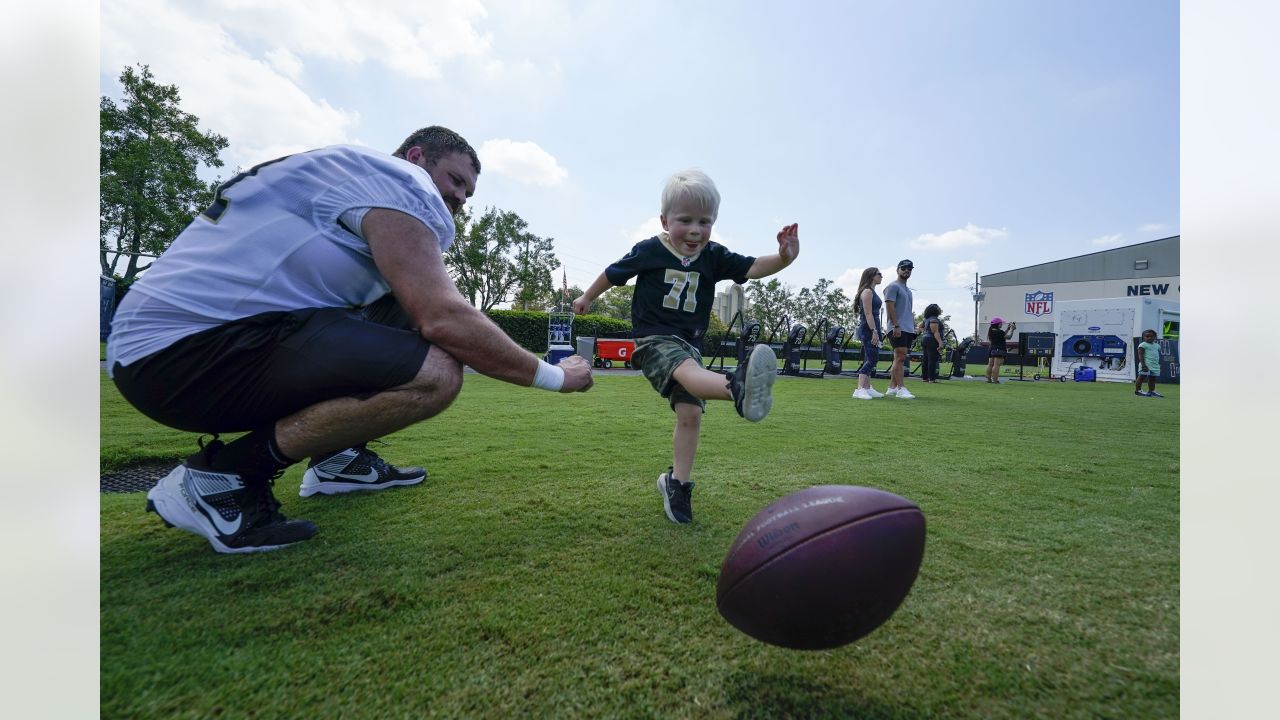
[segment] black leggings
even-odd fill
[[[868,326],[863,325],[858,328],[858,338],[862,344],[862,363],[858,370],[858,374],[874,377],[877,364],[878,364],[880,347],[871,345],[872,331]]]
[[[922,341],[923,354],[922,377],[926,381],[938,379],[939,364],[941,358],[940,349],[937,342],[931,338],[927,338]]]

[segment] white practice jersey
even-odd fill
[[[442,253],[454,240],[455,228],[451,214],[427,171],[405,160],[365,148],[338,145],[289,156],[241,172],[220,187],[214,203],[190,224],[129,290],[115,314],[107,350],[107,370],[136,361],[196,332],[260,313],[318,307],[359,307],[377,300],[391,289],[376,268],[369,246],[361,236],[358,220],[369,207],[396,209],[419,219],[437,237]]]

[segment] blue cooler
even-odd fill
[[[571,345],[557,344],[549,347],[546,356],[546,362],[553,365],[557,365],[564,359],[574,354],[574,349]]]
[[[1079,382],[1091,382],[1096,381],[1096,370],[1091,367],[1077,367],[1074,372],[1074,381]]]

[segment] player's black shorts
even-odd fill
[[[1007,355],[1007,348],[993,345],[989,348],[988,357],[991,358],[1005,358]]]
[[[264,313],[234,321],[191,335],[162,350],[124,367],[117,363],[113,373],[117,389],[136,409],[159,423],[182,430],[204,433],[229,433],[257,429],[321,401],[348,396],[365,396],[407,383],[418,374],[431,345],[409,326],[408,318],[390,295],[364,309],[320,308]]]
[[[896,348],[910,348],[915,339],[916,334],[903,331],[896,338],[891,330],[888,336],[891,347]]]

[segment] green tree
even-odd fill
[[[631,317],[631,307],[635,288],[634,283],[620,286],[613,286],[598,297],[592,305],[592,310],[595,314],[604,315],[616,319],[630,321]]]
[[[454,242],[445,253],[444,261],[460,291],[475,306],[485,312],[514,297],[514,309],[544,309],[551,299],[551,271],[560,265],[552,252],[553,239],[539,237],[528,231],[528,223],[513,212],[489,207],[477,219],[465,207],[455,219],[459,229]]]
[[[749,303],[749,309],[746,314],[750,319],[761,323],[763,338],[769,340],[768,334],[784,320],[796,315],[796,302],[790,287],[773,278],[765,282],[757,279],[748,281],[745,292]]]
[[[516,279],[516,290],[512,305],[513,309],[527,310],[552,309],[563,303],[560,290],[554,287],[551,272],[562,264],[554,255],[554,238],[543,238],[527,231],[527,223],[519,219],[519,226],[513,246],[514,251],[512,261]]]
[[[851,302],[842,289],[833,285],[832,281],[821,277],[812,289],[803,287],[796,297],[795,304],[796,319],[812,331],[823,319],[832,325],[849,326]]]
[[[709,318],[708,327],[706,333],[706,337],[711,339],[720,340],[726,338],[728,332],[728,328],[724,322],[713,312]]]
[[[147,64],[137,68],[126,67],[120,76],[124,96],[120,106],[104,95],[100,99],[100,259],[103,275],[119,275],[127,282],[151,265],[140,265],[142,254],[160,255],[187,224],[212,201],[218,182],[206,183],[197,176],[198,166],[221,167],[220,151],[229,145],[226,137],[198,129],[199,118],[180,109],[180,95],[177,86],[157,84]],[[121,257],[128,257],[123,273],[116,273]]]

